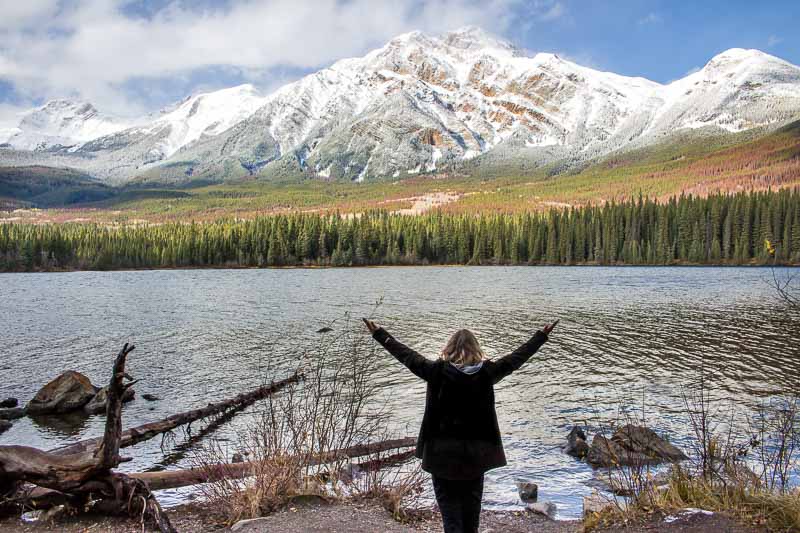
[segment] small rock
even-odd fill
[[[1,401],[0,402],[0,408],[12,408],[17,407],[19,403],[17,398],[10,397]]]
[[[231,459],[231,463],[243,463],[244,461],[243,454],[237,452],[233,454]]]
[[[324,327],[317,330],[317,333],[327,333],[333,331],[333,329],[329,327]]]
[[[519,496],[522,501],[526,503],[533,503],[537,501],[538,495],[538,486],[536,483],[524,481],[517,481],[516,484],[518,491]]]
[[[67,510],[63,504],[59,506],[53,507],[43,512],[39,519],[40,522],[47,523],[51,523],[56,521],[60,518],[66,514]]]
[[[107,387],[102,387],[92,399],[92,400],[83,407],[84,412],[88,414],[98,414],[106,412],[107,402]],[[132,389],[126,389],[123,395],[123,404],[133,400],[135,396],[135,391]]]
[[[543,515],[551,519],[554,519],[557,512],[557,508],[555,504],[549,501],[539,502],[530,504],[525,507],[532,512]]]
[[[582,459],[589,453],[589,446],[586,441],[586,435],[580,427],[574,426],[567,437],[567,443],[563,449],[564,453]]]
[[[64,413],[79,409],[88,403],[97,393],[99,389],[95,387],[85,375],[74,371],[66,371],[40,389],[31,401],[27,405],[26,410],[29,415],[33,415],[57,413]]]
[[[143,399],[150,402],[153,402],[161,400],[161,398],[155,395],[148,393],[146,393],[142,395]]]
[[[4,433],[6,431],[12,427],[12,423],[6,420],[0,420],[0,434]]]
[[[595,493],[591,495],[583,497],[583,515],[585,516],[592,513],[599,513],[609,509],[616,508],[622,510],[626,508],[625,502],[616,500],[600,494]]]
[[[0,409],[0,420],[12,420],[22,418],[25,414],[24,409],[20,408],[7,408],[3,409]]]

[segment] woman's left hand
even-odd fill
[[[370,333],[374,333],[376,331],[381,328],[376,323],[368,319],[364,318],[362,318],[362,319]]]
[[[555,326],[559,323],[560,319],[557,319],[556,321],[551,324],[545,325],[542,331],[547,335],[549,335],[551,331],[555,328]]]

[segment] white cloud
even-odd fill
[[[16,29],[27,28],[34,22],[43,17],[52,16],[56,14],[58,10],[58,3],[53,0],[5,0],[0,7],[0,31],[11,29]]]
[[[661,21],[661,17],[658,13],[650,12],[645,16],[641,18],[637,21],[637,24],[642,25],[652,24],[657,23]]]
[[[142,112],[141,105],[127,95],[124,85],[132,80],[167,80],[190,76],[194,72],[213,67],[228,67],[251,79],[261,78],[272,69],[287,67],[296,71],[326,66],[339,58],[360,55],[401,33],[416,29],[431,33],[438,33],[468,24],[481,25],[490,31],[503,33],[513,21],[513,10],[522,0],[355,0],[238,0],[225,7],[196,9],[191,2],[174,1],[147,17],[136,17],[126,13],[126,0],[76,0],[60,5],[55,1],[19,0],[9,14],[3,5],[3,22],[0,28],[0,79],[12,83],[16,93],[26,99],[44,99],[54,97],[79,97],[92,101],[102,109],[123,114]],[[556,17],[563,10],[557,2],[545,2],[541,8],[541,17]]]
[[[771,48],[782,42],[784,40],[780,37],[775,35],[771,35],[768,37],[767,44],[767,48]]]
[[[27,106],[23,106],[1,103],[0,104],[0,143],[4,143],[15,130],[24,112],[29,109]]]

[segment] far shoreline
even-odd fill
[[[376,265],[346,265],[342,266],[322,265],[249,266],[226,265],[222,266],[216,265],[160,267],[122,268],[96,269],[45,269],[14,271],[8,270],[0,271],[0,275],[5,274],[38,274],[92,272],[97,273],[124,272],[168,271],[227,270],[334,270],[357,269],[420,268],[539,268],[543,267],[552,268],[622,268],[626,269],[647,268],[670,268],[687,269],[694,268],[698,269],[709,268],[786,269],[800,268],[800,263],[764,264],[745,263],[741,264],[708,264],[686,263],[664,264],[614,264],[583,263],[579,264],[483,264],[479,265],[471,264],[398,264]]]

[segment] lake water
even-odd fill
[[[592,493],[592,469],[559,451],[572,424],[598,425],[616,417],[620,406],[644,406],[647,423],[680,444],[689,433],[680,393],[702,364],[712,371],[712,396],[717,400],[733,400],[746,408],[777,394],[800,393],[800,319],[788,314],[769,289],[770,269],[753,268],[435,267],[299,270],[191,270],[33,274],[0,274],[0,397],[14,396],[25,402],[47,381],[67,368],[85,372],[95,383],[106,384],[112,358],[125,341],[137,346],[130,358],[129,371],[142,381],[135,388],[164,398],[154,404],[138,399],[124,408],[124,426],[134,426],[246,390],[262,382],[267,365],[278,378],[297,365],[297,352],[317,339],[316,330],[348,312],[357,317],[371,312],[377,299],[384,298],[374,318],[402,341],[433,358],[456,328],[473,329],[490,357],[502,356],[517,347],[545,322],[562,319],[550,342],[524,367],[497,386],[497,409],[510,466],[489,473],[484,501],[487,508],[519,507],[514,480],[525,477],[540,484],[540,499],[556,502],[562,519],[580,514],[581,496]],[[378,379],[399,434],[416,435],[424,401],[424,384],[383,352]],[[67,420],[21,420],[0,438],[0,444],[22,444],[48,448],[102,433],[103,416]],[[133,449],[134,462],[123,466],[125,470],[144,470],[163,458],[159,438]],[[213,435],[231,442],[248,417],[242,415]],[[181,490],[161,495],[167,503],[181,501]]]

